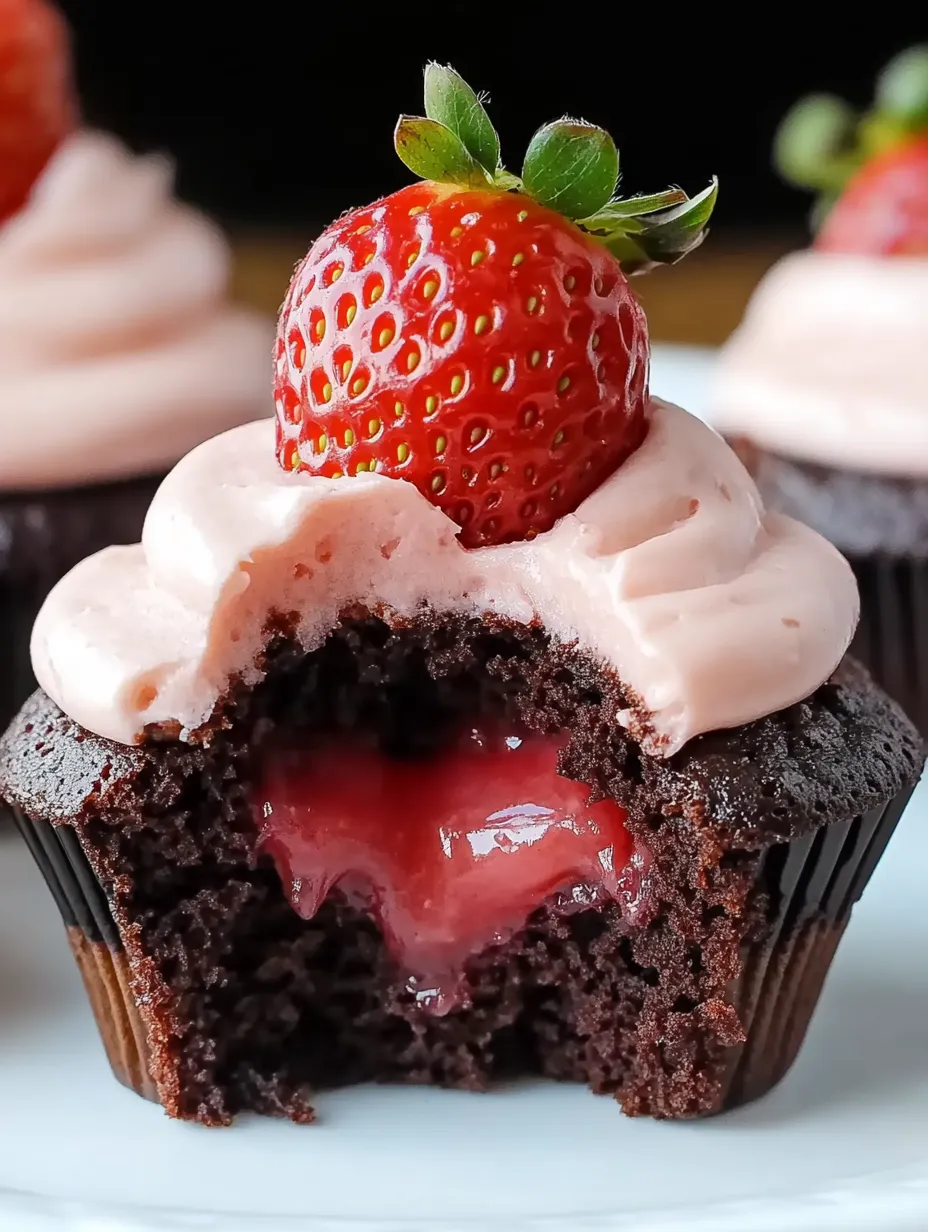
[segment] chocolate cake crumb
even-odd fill
[[[426,616],[410,628],[392,629],[376,618],[346,620],[310,655],[281,637],[268,650],[266,680],[227,699],[228,728],[217,728],[209,744],[115,745],[78,727],[38,692],[0,742],[0,790],[35,824],[71,828],[106,892],[130,962],[133,994],[147,1020],[151,1073],[164,1106],[174,1115],[220,1125],[245,1110],[309,1120],[313,1090],[367,1080],[432,1083],[480,1090],[501,1078],[534,1072],[617,1095],[627,1113],[674,1117],[703,1115],[769,1086],[792,1060],[810,1011],[805,962],[792,961],[800,938],[815,936],[833,950],[859,888],[857,872],[876,850],[884,807],[918,779],[924,755],[912,726],[851,661],[808,700],[759,722],[697,738],[667,761],[645,755],[613,717],[626,700],[618,683],[586,654],[553,642],[538,628]],[[272,863],[256,854],[257,833],[249,795],[265,746],[293,734],[372,732],[390,756],[426,756],[466,716],[501,715],[540,731],[568,730],[561,770],[628,808],[630,830],[650,852],[646,910],[632,922],[615,902],[584,911],[552,899],[534,912],[517,935],[469,960],[462,1005],[441,1016],[418,1004],[369,917],[335,891],[311,921],[293,911]],[[763,987],[782,1002],[782,1036],[761,1053],[744,1040]]]

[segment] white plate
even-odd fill
[[[226,1131],[173,1123],[112,1080],[50,899],[18,839],[0,839],[0,1228],[18,1232],[266,1232],[727,1232],[925,1232],[928,1224],[928,785],[922,785],[852,921],[800,1059],[780,1088],[750,1108],[701,1124],[660,1124],[626,1119],[612,1102],[575,1088],[536,1083],[486,1096],[418,1090],[365,1088],[319,1097],[319,1124],[303,1128],[251,1118]],[[707,354],[661,349],[654,364],[654,391],[703,412]]]

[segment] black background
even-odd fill
[[[885,5],[855,20],[846,7],[815,23],[815,6],[738,6],[725,21],[698,6],[573,4],[387,3],[252,1],[227,3],[120,0],[64,0],[62,6],[73,27],[85,117],[116,132],[138,149],[165,148],[178,158],[180,193],[216,213],[226,224],[315,228],[348,207],[365,203],[410,179],[392,151],[391,132],[398,112],[421,113],[421,67],[429,57],[452,63],[476,88],[489,91],[506,164],[518,171],[527,139],[539,124],[567,111],[608,127],[621,148],[626,192],[653,190],[674,181],[695,192],[716,172],[722,183],[717,222],[736,232],[749,228],[793,230],[803,227],[809,200],[778,181],[768,161],[776,120],[797,94],[827,88],[863,105],[869,98],[874,74],[895,51],[928,35],[911,6]]]

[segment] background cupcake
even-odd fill
[[[713,423],[739,444],[767,500],[826,534],[850,558],[861,588],[862,619],[854,650],[928,732],[928,253],[928,46],[901,53],[879,76],[873,107],[862,117],[840,100],[822,94],[803,101],[785,119],[776,142],[777,163],[785,176],[819,193],[813,215],[816,232],[812,247],[781,260],[761,282],[739,328],[723,351],[712,406]]]
[[[16,21],[4,22],[0,60],[9,71],[0,75],[0,134],[16,130],[16,143],[0,135],[0,201],[5,219],[0,227],[0,720],[10,715],[33,685],[28,659],[28,635],[36,612],[49,587],[80,558],[105,544],[135,540],[159,477],[189,448],[217,431],[271,412],[267,388],[272,332],[270,323],[228,304],[229,256],[224,238],[209,221],[172,198],[173,171],[162,157],[135,157],[113,137],[79,129],[69,81],[66,38],[58,15],[44,0],[16,0]],[[11,66],[19,69],[15,94],[8,87]]]

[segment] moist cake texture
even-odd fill
[[[643,754],[630,735],[605,723],[621,685],[582,650],[553,643],[540,628],[429,615],[400,629],[357,612],[308,656],[280,628],[268,652],[264,682],[228,693],[207,746],[168,741],[125,747],[83,731],[39,691],[0,744],[0,783],[53,886],[107,1028],[110,1056],[125,1082],[160,1099],[171,1114],[217,1125],[246,1110],[310,1120],[313,1090],[366,1080],[431,1083],[476,1089],[517,1074],[542,1074],[617,1095],[626,1113],[673,1117],[702,1116],[754,1097],[780,1078],[797,1052],[822,979],[853,904],[889,837],[922,764],[922,748],[912,727],[851,660],[807,701],[738,729],[699,736],[668,760]],[[496,715],[538,730],[569,730],[562,770],[628,808],[628,826],[652,857],[634,922],[612,901],[585,909],[566,893],[545,901],[515,935],[470,958],[462,1002],[443,1015],[422,1007],[391,958],[370,916],[335,890],[315,918],[305,921],[292,909],[272,862],[256,856],[257,830],[248,792],[264,749],[288,735],[372,733],[389,756],[426,757],[462,717]]]

